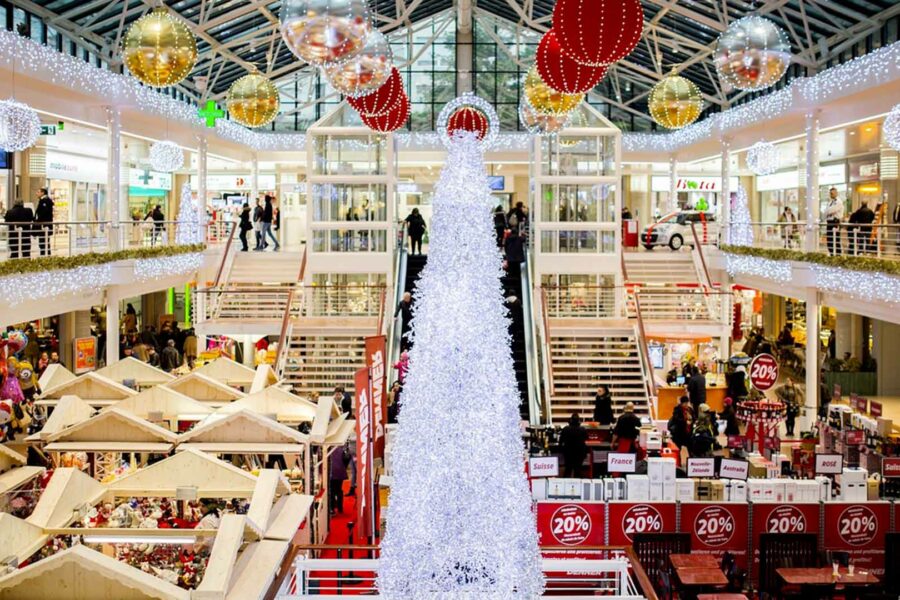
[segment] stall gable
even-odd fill
[[[180,436],[179,442],[206,443],[217,442],[237,443],[284,444],[307,444],[307,436],[294,429],[251,411],[247,410],[242,410],[228,415],[223,418],[217,415],[212,418]]]
[[[223,403],[229,403],[244,397],[244,393],[223,383],[210,378],[198,372],[193,372],[172,382],[165,384],[165,386],[200,402]]]
[[[245,600],[253,598],[264,598],[281,566],[283,560],[289,548],[289,542],[270,540],[265,540],[249,544],[241,554],[234,569],[228,591],[225,600]]]
[[[195,373],[199,373],[221,383],[233,386],[247,386],[247,390],[252,384],[256,374],[255,370],[251,368],[226,357],[219,357],[196,370]]]
[[[65,527],[75,518],[76,510],[95,504],[103,496],[105,489],[103,485],[85,473],[75,468],[59,468],[54,471],[46,488],[40,498],[32,514],[28,517],[27,521],[34,525],[45,528],[54,528]]]
[[[25,464],[27,459],[21,454],[4,445],[0,445],[0,473],[7,471],[13,467]]]
[[[25,441],[33,441],[44,440],[68,427],[89,419],[97,411],[76,395],[63,395],[40,431],[27,437]]]
[[[129,412],[143,419],[147,419],[151,413],[160,413],[164,419],[173,419],[186,416],[193,416],[197,419],[214,412],[210,406],[197,401],[173,389],[163,386],[156,386],[145,390],[134,396],[116,403],[113,408]]]
[[[73,426],[50,436],[47,441],[56,442],[141,442],[174,443],[177,439],[177,435],[165,429],[147,421],[129,412],[114,407]]]
[[[129,388],[94,372],[90,372],[69,381],[45,390],[41,395],[41,399],[59,399],[66,395],[75,395],[87,402],[99,400],[120,400],[131,396],[138,395],[136,391]]]
[[[272,508],[264,535],[265,539],[273,539],[287,541],[292,540],[294,536],[308,517],[314,498],[313,496],[304,494],[289,494],[280,498]]]
[[[76,379],[75,375],[61,364],[49,364],[38,380],[39,389],[43,390],[47,390]]]
[[[123,358],[95,372],[100,375],[119,383],[132,379],[136,385],[143,388],[163,384],[175,380],[175,376],[140,360],[132,356]]]
[[[275,415],[278,422],[295,423],[313,421],[316,415],[317,405],[302,397],[275,386],[271,386],[260,391],[252,393],[241,399],[221,407],[217,412],[224,414],[237,412],[246,409],[262,415]],[[325,398],[333,404],[331,398]]]
[[[4,557],[15,556],[22,560],[32,554],[45,542],[46,538],[42,528],[12,515],[7,513],[0,513],[0,546]]]

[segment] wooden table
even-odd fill
[[[700,588],[710,588],[723,587],[728,584],[728,579],[718,567],[714,568],[695,568],[683,568],[674,570],[681,587]]]
[[[854,598],[861,588],[879,584],[879,578],[867,571],[855,571],[853,575],[849,574],[848,569],[840,568],[838,577],[833,576],[833,567],[821,567],[819,568],[780,568],[775,571],[786,585],[801,586],[801,592],[804,587],[829,588],[842,588],[846,590],[845,596]]]
[[[701,594],[697,596],[697,600],[748,600],[747,596],[743,594],[737,593],[715,593],[711,594]]]
[[[718,569],[720,565],[714,556],[707,554],[671,554],[669,557],[673,569],[700,568],[707,568]]]

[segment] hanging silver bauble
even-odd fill
[[[10,152],[22,151],[34,145],[39,137],[41,130],[40,119],[36,111],[28,105],[11,100],[0,101],[0,149]]]
[[[318,66],[346,61],[361,51],[371,28],[366,0],[285,0],[281,8],[280,15],[282,36],[287,47],[297,56],[308,63]]]
[[[164,140],[155,143],[151,146],[149,155],[151,164],[154,170],[164,172],[172,172],[182,167],[184,163],[184,154],[180,146],[173,142],[168,140]]]
[[[762,176],[774,173],[779,168],[779,154],[777,149],[772,143],[761,141],[754,144],[747,152],[746,162],[748,167],[754,174]]]
[[[899,152],[900,152],[900,104],[896,104],[888,115],[884,123],[883,128],[884,138],[890,147]]]
[[[519,106],[518,112],[520,122],[525,130],[532,134],[544,136],[554,136],[562,131],[567,127],[572,112],[568,112],[557,115],[551,114],[543,114],[537,111],[528,104],[527,100],[523,100]]]
[[[358,97],[371,93],[386,82],[392,71],[392,55],[389,42],[379,30],[373,29],[368,35],[364,46],[360,52],[348,60],[342,62],[329,64],[322,67],[329,82],[335,90],[347,96]]]
[[[722,80],[739,90],[758,90],[766,88],[774,84],[782,78],[791,62],[790,42],[784,31],[770,20],[754,15],[732,22],[719,38],[714,55],[714,64]]]

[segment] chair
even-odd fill
[[[885,571],[882,577],[882,584],[879,589],[865,592],[861,597],[865,600],[896,600],[900,595],[900,533],[887,533],[885,537]]]
[[[651,581],[659,583],[660,579],[660,573],[665,573],[671,589],[671,574],[669,570],[668,557],[672,554],[689,554],[691,550],[691,538],[689,533],[644,533],[642,534],[634,534],[632,541],[633,548],[638,559]],[[662,590],[656,589],[657,593],[662,594]]]
[[[776,570],[783,567],[799,568],[820,566],[820,558],[817,546],[817,535],[808,533],[788,534],[762,533],[760,539],[759,592],[761,597],[777,597],[781,595],[780,582]]]

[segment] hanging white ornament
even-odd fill
[[[900,104],[896,104],[892,109],[885,120],[883,127],[885,141],[895,150],[900,152]]]
[[[34,145],[40,135],[41,122],[37,112],[28,105],[11,100],[0,101],[0,149],[10,152],[22,151]]]
[[[154,170],[165,172],[172,172],[182,167],[184,163],[184,154],[180,146],[173,142],[168,140],[164,140],[155,143],[151,146],[149,155],[151,164]]]
[[[777,149],[771,142],[761,141],[754,144],[747,152],[746,162],[748,167],[754,174],[763,176],[772,174],[778,169],[779,163],[779,154]]]
[[[465,92],[464,94],[448,102],[438,115],[436,126],[437,131],[444,146],[449,149],[453,138],[448,128],[448,123],[452,115],[461,108],[470,107],[480,111],[488,120],[488,131],[479,141],[479,146],[483,152],[492,147],[497,140],[499,133],[499,118],[495,109],[489,102],[471,92]]]

